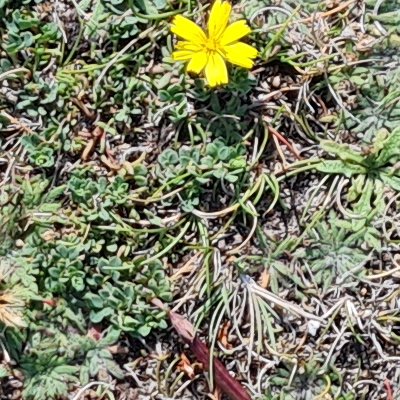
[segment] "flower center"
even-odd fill
[[[217,40],[213,38],[208,38],[205,44],[205,47],[210,51],[214,52],[218,50],[219,46],[219,44]]]

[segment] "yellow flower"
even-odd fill
[[[240,20],[228,25],[229,18],[231,13],[231,4],[226,1],[216,0],[211,10],[206,33],[198,26],[193,22],[183,16],[179,15],[174,18],[171,31],[184,40],[177,43],[176,48],[172,55],[175,61],[188,61],[187,70],[199,74],[204,70],[208,84],[212,87],[228,83],[228,75],[225,60],[233,64],[246,68],[252,68],[254,63],[253,59],[257,56],[257,50],[253,47],[238,40],[252,32],[245,20]]]

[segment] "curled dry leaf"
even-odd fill
[[[171,322],[175,329],[178,333],[186,342],[190,343],[194,340],[195,336],[194,329],[190,322],[188,321],[182,316],[176,313],[170,311],[169,315]]]
[[[91,338],[96,341],[98,341],[102,339],[102,335],[103,336],[101,327],[98,325],[93,325],[88,331],[87,336]]]
[[[260,275],[259,281],[259,285],[264,289],[266,289],[269,285],[270,279],[270,275],[266,269],[264,269]]]
[[[177,369],[179,372],[183,372],[190,378],[188,379],[193,379],[195,376],[194,367],[184,353],[182,353],[180,362],[178,364]]]
[[[228,333],[231,326],[231,322],[229,321],[227,321],[222,327],[219,332],[218,337],[218,339],[222,345],[224,347],[227,349],[231,349],[232,347],[228,340]]]

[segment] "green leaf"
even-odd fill
[[[121,330],[114,327],[110,327],[108,330],[108,331],[105,336],[101,339],[100,344],[103,346],[109,346],[115,344],[119,339],[121,335]]]
[[[380,232],[373,228],[369,228],[365,234],[364,239],[367,244],[372,248],[378,251],[380,251],[382,246],[382,236]]]
[[[64,365],[62,366],[58,366],[53,369],[54,372],[61,375],[72,375],[76,374],[79,370],[79,367],[77,366]]]
[[[0,379],[7,377],[10,373],[4,365],[0,365]]]
[[[379,176],[379,177],[385,184],[389,186],[393,189],[400,192],[400,177],[396,176],[391,176],[386,173],[381,173]]]
[[[352,162],[358,164],[363,164],[365,160],[365,157],[353,150],[346,144],[339,144],[332,141],[322,140],[320,143],[321,147],[326,151],[337,156],[342,160],[346,162]]]
[[[164,167],[166,167],[172,165],[176,165],[179,161],[179,157],[177,152],[171,149],[167,149],[160,155],[158,160],[160,164]]]
[[[361,165],[346,163],[340,160],[324,160],[314,166],[315,169],[321,172],[332,174],[342,174],[349,178],[353,176],[359,174],[367,174],[367,169]]]
[[[381,151],[380,151],[379,155],[376,160],[376,164],[380,166],[384,166],[391,161],[394,163],[400,160],[400,127],[394,130],[385,141]]]
[[[90,374],[89,367],[85,365],[83,365],[80,370],[80,376],[79,374],[80,382],[83,386],[84,385],[88,383],[90,378]]]
[[[154,14],[158,14],[158,10],[164,8],[166,4],[165,0],[134,0],[136,4],[140,9],[143,12],[149,15]]]
[[[125,375],[124,371],[123,371],[115,361],[110,358],[111,359],[105,359],[104,362],[108,372],[118,379],[123,379]]]
[[[225,175],[224,180],[225,178],[228,182],[233,183],[237,181],[238,179],[239,178],[236,175],[232,174],[227,173],[229,174]]]
[[[94,323],[99,323],[104,319],[111,316],[114,312],[112,308],[111,307],[107,307],[99,311],[94,311],[93,309],[90,313],[90,320]]]
[[[140,327],[137,330],[137,331],[140,335],[144,337],[148,336],[151,331],[151,327],[148,326],[148,325],[144,325]]]

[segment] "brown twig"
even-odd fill
[[[224,393],[232,400],[250,400],[251,398],[245,390],[238,381],[231,377],[229,373],[223,364],[216,358],[213,359],[214,367],[215,379],[217,384]],[[195,337],[189,345],[192,351],[195,355],[198,360],[202,363],[205,370],[209,370],[210,353],[208,348],[199,338]]]
[[[268,129],[281,143],[285,144],[294,156],[299,160],[303,159],[302,158],[299,153],[297,149],[281,134],[274,128],[272,126],[268,125]]]
[[[392,387],[391,386],[391,382],[387,379],[385,379],[384,384],[387,395],[387,400],[394,400],[393,395]]]
[[[93,111],[88,109],[87,107],[83,102],[76,98],[71,98],[71,102],[77,106],[85,115],[88,119],[93,120],[94,120],[96,116],[94,112]]]
[[[90,138],[86,145],[86,146],[82,153],[81,158],[82,160],[86,161],[89,157],[98,142],[105,134],[103,129],[97,126],[96,126],[92,132],[90,134]]]
[[[167,310],[163,303],[158,299],[153,299],[152,303],[158,307],[168,312],[171,323],[177,332],[188,345],[196,357],[202,364],[205,370],[210,370],[210,351],[206,344],[204,343],[196,336],[193,325],[184,317],[174,312]],[[215,357],[213,357],[213,369],[217,386],[232,400],[251,400],[249,395],[237,380],[234,379],[229,373],[223,364]]]

